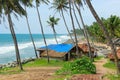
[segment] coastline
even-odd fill
[[[1,44],[0,47],[0,64],[5,64],[10,63],[16,61],[16,54],[15,56],[16,52],[15,54],[14,44],[11,37],[11,34],[0,34],[1,35],[0,44]],[[33,46],[31,41],[30,36],[29,34],[17,34],[18,45],[21,58],[22,59],[26,59],[31,58],[29,57],[35,58],[35,56]],[[36,47],[37,48],[44,46],[44,42],[41,34],[33,34],[34,40]],[[46,35],[47,44],[54,44],[56,43],[54,37],[54,35],[52,34],[46,34],[45,37]],[[58,34],[57,37],[59,42],[61,43],[67,40],[68,39],[70,39],[68,38],[70,37],[65,34]]]
[[[15,67],[17,65],[16,61],[11,61],[13,62],[9,62],[5,64],[0,64],[0,68],[9,67]],[[22,64],[24,64],[31,61],[37,59],[33,57],[28,57],[30,58],[21,59]],[[104,47],[108,50],[109,50],[109,46],[105,45],[107,44],[98,43],[94,43],[94,46],[96,46],[96,48],[102,46],[100,47]],[[87,41],[85,40],[83,36],[79,36],[78,43],[79,44],[87,43]],[[71,39],[68,39],[62,43],[66,43],[67,44],[68,43],[72,43],[72,40]],[[97,53],[101,54],[101,52],[99,52]]]

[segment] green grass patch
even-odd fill
[[[103,56],[96,56],[98,57],[94,58],[95,61],[99,60],[103,58]]]
[[[10,68],[5,67],[7,68],[0,69],[0,74],[16,74],[22,72],[19,68],[20,67]]]
[[[120,80],[120,75],[117,75],[109,74],[105,76],[110,80]]]
[[[50,60],[50,63],[47,62],[47,59],[37,59],[34,61],[32,61],[25,64],[23,64],[23,69],[26,67],[45,67],[43,66],[48,67],[46,66],[51,67],[49,66],[54,67],[59,67],[64,66],[62,65],[66,62],[65,61],[57,60]],[[16,67],[10,68],[7,67],[5,68],[0,69],[0,74],[16,74],[21,72],[23,71],[20,71],[19,67]]]
[[[50,60],[50,63],[47,62],[47,59],[37,59],[34,61],[32,61],[23,65],[25,67],[38,67],[47,66],[45,67],[49,66],[53,66],[57,67],[58,65],[58,67],[63,65],[65,62],[60,60]]]
[[[105,67],[111,69],[116,69],[115,63],[110,61],[107,62],[107,63],[103,65]]]

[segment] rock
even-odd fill
[[[15,61],[11,62],[13,63],[9,63],[1,65],[0,64],[0,69],[8,67],[8,68],[15,67],[17,66],[17,62]],[[27,63],[35,60],[35,58],[28,58],[30,59],[25,59],[21,61],[22,64],[26,64]]]

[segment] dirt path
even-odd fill
[[[97,74],[90,74],[86,75],[82,74],[73,75],[71,79],[72,80],[110,80],[106,78],[105,75],[111,73],[115,73],[115,71],[104,67],[103,66],[106,62],[107,64],[107,59],[103,58],[102,59],[95,62],[94,63],[96,66]]]
[[[106,63],[107,63],[107,59],[103,58],[102,59],[95,62],[94,61],[95,66],[96,64],[97,74],[99,74],[104,77],[105,75],[111,73],[111,74],[116,72],[114,71],[116,70],[109,69],[102,66]],[[107,80],[109,79],[104,78],[103,80]]]
[[[52,78],[56,78],[57,76],[54,75],[55,71],[59,69],[61,67],[36,67],[32,68],[28,68],[24,69],[26,71],[18,74],[4,75],[0,75],[0,80],[52,80]]]
[[[33,68],[27,68],[23,69],[26,71],[24,72],[20,72],[22,73],[7,75],[9,74],[5,75],[0,75],[0,80],[54,80],[54,78],[57,78],[55,79],[60,78],[65,76],[55,76],[54,74],[56,70],[60,69],[60,67],[35,67]],[[109,73],[115,73],[115,71],[110,69],[108,69],[104,67],[103,68],[103,63],[104,65],[107,61],[107,59],[103,58],[102,59],[95,62],[94,63],[96,66],[97,71],[97,75],[103,76]],[[109,79],[103,78],[103,80],[107,80]],[[75,79],[73,80],[77,80],[79,79]],[[93,76],[94,78],[94,75],[90,75]],[[94,79],[97,80],[99,79]],[[79,75],[78,76],[79,78]],[[96,78],[96,75],[95,76]]]

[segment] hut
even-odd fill
[[[65,60],[70,60],[71,56],[72,58],[72,53],[74,53],[75,49],[73,44],[52,44],[47,46],[48,48],[48,54],[50,58],[58,59]],[[47,53],[45,45],[44,47],[42,47],[36,50],[39,52],[39,57],[47,57]]]
[[[82,44],[78,44],[79,48],[82,50],[84,55],[89,56],[89,48],[87,44],[88,43],[84,43]],[[97,55],[93,53],[96,51],[95,50],[92,46],[91,48],[90,46],[92,55]]]
[[[114,61],[115,59],[114,55],[111,53],[109,53],[107,57],[111,60],[109,61]],[[118,49],[117,50],[117,55],[120,62],[120,48]]]
[[[72,58],[76,57],[76,51],[76,47],[72,44],[68,44],[62,43],[64,44],[52,44],[47,46],[48,48],[48,54],[50,58],[58,59],[62,60],[66,60],[66,61],[71,59]],[[78,47],[79,50],[81,54],[78,55],[77,56],[81,56],[79,55],[84,54],[87,55],[85,54],[89,55],[86,53],[89,53],[88,46],[85,44],[79,44]],[[37,50],[39,53],[39,57],[47,57],[47,53],[46,48],[45,46],[42,47],[37,49]],[[94,50],[91,46],[92,52],[93,54],[94,52]]]

